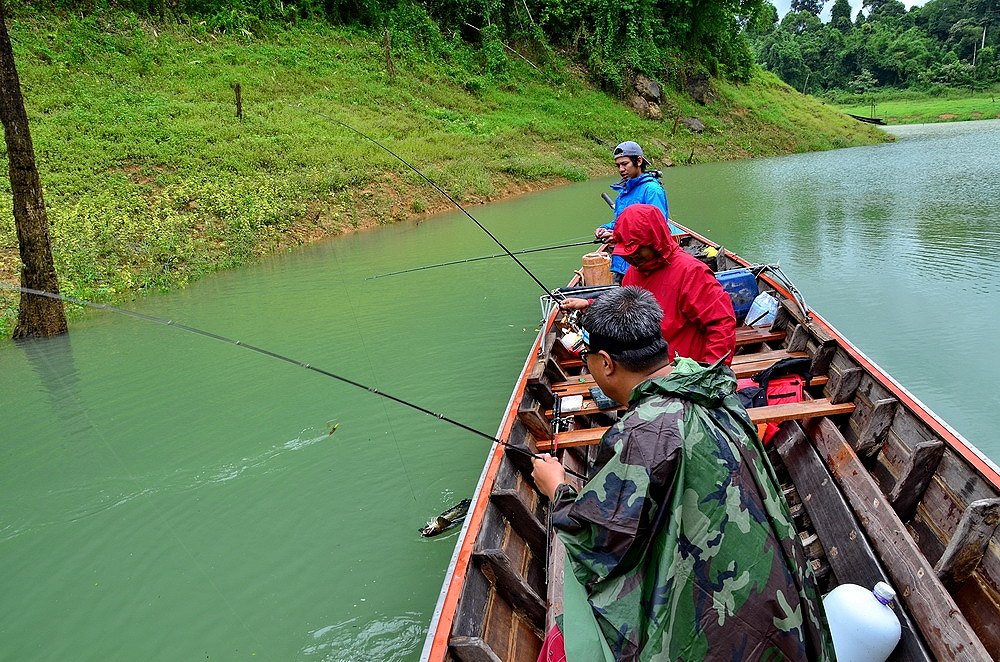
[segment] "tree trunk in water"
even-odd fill
[[[22,268],[21,279],[22,287],[58,294],[58,284],[51,251],[47,217],[40,178],[36,167],[32,142],[7,28],[4,1],[0,0],[0,119],[3,125],[8,154],[10,180],[13,198],[13,214],[17,231]],[[47,337],[64,333],[68,330],[63,305],[60,300],[22,292],[14,338]]]

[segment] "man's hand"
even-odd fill
[[[598,227],[595,231],[595,238],[601,241],[606,243],[612,238],[613,234],[613,230],[606,228],[602,227]]]
[[[533,465],[532,477],[536,486],[542,494],[546,495],[550,500],[553,499],[557,487],[561,484],[565,482],[566,475],[565,470],[558,459],[547,454],[543,454],[540,458],[537,458],[532,461]]]
[[[586,299],[568,297],[559,302],[560,309],[565,310],[582,310],[588,308],[590,305],[590,301]]]

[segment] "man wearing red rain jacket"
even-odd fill
[[[613,238],[615,245],[614,254],[623,257],[630,265],[622,282],[622,286],[635,285],[651,291],[663,310],[662,333],[669,346],[670,355],[679,355],[703,363],[712,363],[725,355],[724,365],[731,364],[735,349],[736,320],[730,297],[718,282],[710,268],[683,250],[671,235],[662,213],[657,207],[646,204],[632,204],[617,217]],[[589,306],[589,300],[570,298],[559,304],[565,309],[581,309]]]
[[[709,267],[684,251],[672,236],[659,209],[653,205],[637,204],[629,207],[618,217],[614,233],[615,253],[631,264],[622,282],[622,286],[635,285],[648,290],[654,295],[664,312],[661,328],[672,354],[688,357],[702,363],[711,363],[726,355],[725,365],[731,364],[734,355],[736,320],[731,300]]]

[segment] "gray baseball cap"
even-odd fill
[[[619,144],[613,151],[613,158],[618,159],[616,158],[623,156],[634,157],[642,157],[648,165],[649,161],[644,155],[640,145],[633,141],[626,141]]]

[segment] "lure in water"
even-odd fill
[[[450,529],[462,522],[466,518],[472,500],[467,498],[442,513],[432,520],[427,523],[427,525],[419,530],[420,534],[425,537],[433,537]]]

